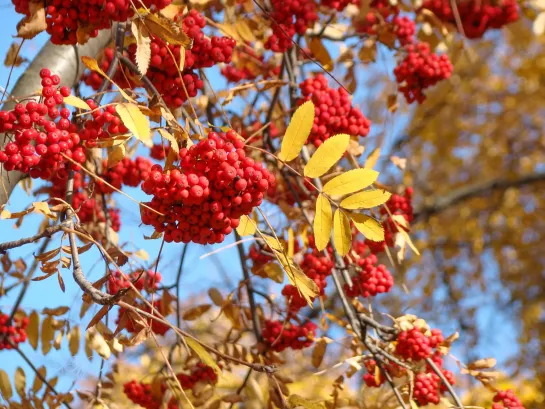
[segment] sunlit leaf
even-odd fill
[[[131,29],[132,33],[136,40],[137,50],[136,49],[135,59],[138,69],[141,75],[145,75],[148,69],[150,63],[151,55],[151,39],[148,30],[142,20],[136,19],[132,22]]]
[[[246,215],[242,215],[240,219],[239,225],[236,229],[237,233],[242,237],[248,236],[252,236],[256,233],[257,227],[255,223],[250,217]]]
[[[306,165],[304,169],[304,175],[311,178],[319,177],[326,173],[333,165],[338,162],[346,151],[350,140],[350,136],[346,134],[338,134],[326,140],[323,144],[319,146]]]
[[[282,141],[281,150],[279,154],[279,158],[284,161],[289,162],[298,156],[310,133],[314,120],[315,111],[313,103],[310,100],[298,107],[291,119]]]
[[[344,173],[327,182],[323,188],[323,192],[329,195],[335,196],[348,194],[366,188],[377,180],[379,173],[370,169],[361,168],[351,170]]]
[[[316,248],[320,251],[325,249],[330,240],[332,225],[332,209],[329,200],[321,194],[317,197],[316,206],[316,212],[313,225]]]
[[[214,369],[217,375],[221,375],[221,370],[214,359],[202,345],[195,340],[189,337],[185,337],[185,341],[190,348],[198,355],[202,362]]]
[[[4,399],[8,400],[12,397],[13,393],[12,388],[9,377],[5,371],[1,369],[0,370],[0,391]]]
[[[47,374],[46,368],[43,366],[38,369],[37,373],[33,382],[32,389],[33,392],[36,393],[39,391],[43,384],[42,378],[43,379],[47,378],[46,377],[46,372]]]
[[[333,225],[334,223],[334,241],[335,247],[338,252],[341,256],[347,255],[351,248],[352,239],[352,235],[350,227],[350,222],[347,216],[339,209],[335,210]]]
[[[383,204],[391,197],[391,193],[384,190],[380,190],[369,190],[360,192],[348,197],[341,201],[340,206],[346,209],[367,209],[375,207]]]
[[[108,149],[107,166],[109,168],[113,167],[119,163],[125,157],[126,153],[126,149],[124,144],[120,144]]]
[[[137,138],[147,146],[150,147],[153,145],[151,137],[149,120],[140,110],[135,104],[127,103],[116,104],[116,111],[119,115],[123,123],[135,136]]]
[[[288,408],[293,409],[297,407],[302,407],[306,409],[325,409],[325,405],[322,403],[311,401],[304,398],[298,395],[295,394],[288,397]]]
[[[29,323],[27,329],[27,334],[29,343],[35,351],[38,345],[39,333],[39,325],[40,319],[38,313],[33,310],[29,317]]]
[[[284,272],[280,266],[278,264],[271,262],[263,266],[263,269],[266,275],[274,281],[278,283],[282,283],[284,280]]]
[[[15,389],[20,397],[24,397],[25,395],[26,383],[26,375],[23,369],[19,367],[18,367],[15,372],[14,381]]]
[[[196,319],[198,318],[205,313],[211,308],[211,304],[202,304],[204,305],[199,305],[194,307],[187,310],[183,313],[182,318],[187,321],[191,321]]]
[[[350,216],[357,230],[364,235],[367,239],[379,242],[384,240],[384,230],[382,226],[379,221],[370,216],[363,214],[356,213],[352,213]]]
[[[69,95],[69,96],[63,98],[63,102],[68,105],[74,106],[74,107],[86,110],[91,110],[91,109],[87,103],[81,99],[73,95]]]
[[[71,331],[70,336],[69,345],[69,349],[72,356],[75,356],[78,352],[80,345],[80,331],[79,326],[74,326]]]

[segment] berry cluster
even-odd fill
[[[493,399],[492,409],[524,409],[522,402],[516,397],[512,390],[501,391],[497,392]]]
[[[260,205],[267,190],[275,184],[275,177],[266,168],[245,155],[244,141],[232,130],[225,133],[210,132],[207,137],[188,149],[184,148],[180,150],[180,168],[164,172],[160,165],[153,165],[149,176],[142,185],[142,191],[154,196],[147,205],[164,215],[160,215],[146,208],[142,208],[142,220],[144,224],[152,225],[156,231],[165,233],[165,242],[193,242],[203,244],[221,243],[225,236],[238,226],[240,217],[249,214],[253,208]]]
[[[152,165],[151,161],[146,158],[138,156],[134,160],[127,157],[124,158],[114,166],[108,169],[107,166],[107,161],[103,161],[103,169],[107,170],[99,176],[117,189],[121,189],[122,185],[134,187],[139,186],[142,181],[148,179]],[[108,194],[115,190],[100,180],[96,180],[96,187],[99,192]]]
[[[469,0],[456,3],[457,11],[459,14],[464,35],[468,38],[473,39],[482,37],[485,32],[490,29],[498,29],[519,19],[517,2],[514,0],[505,0],[501,1],[491,0]],[[441,20],[458,27],[454,11],[449,0],[424,0],[422,7],[431,11]]]
[[[232,63],[222,68],[220,73],[230,82],[235,83],[239,83],[244,80],[254,81],[259,77],[261,77],[266,80],[272,76],[275,77],[280,74],[280,66],[272,60],[265,61],[264,56],[257,53],[249,46],[239,48],[235,48],[232,58]]]
[[[90,118],[85,119],[82,130],[79,133],[80,138],[84,143],[86,147],[92,148],[97,145],[97,140],[104,139],[108,139],[116,135],[128,133],[128,128],[124,125],[116,111],[115,105],[108,105],[103,109],[99,107],[93,99],[88,99],[86,102],[91,109]]]
[[[443,336],[440,330],[417,326],[415,321],[411,328],[407,328],[399,333],[393,352],[400,358],[415,363],[414,369],[416,373],[414,381],[413,397],[418,406],[425,406],[429,404],[438,404],[442,394],[448,390],[430,365],[424,362],[425,358],[430,358],[443,374],[449,384],[454,385],[455,381],[454,374],[450,371],[443,369],[443,357],[437,348],[444,342]],[[362,377],[368,387],[377,387],[384,383],[386,379],[373,360],[369,360],[365,362],[367,373]],[[393,378],[401,378],[406,377],[406,369],[393,363],[382,364],[382,369],[387,372]]]
[[[421,42],[407,45],[404,49],[404,57],[394,69],[394,73],[397,83],[400,84],[399,91],[403,93],[408,103],[416,102],[421,103],[426,99],[424,92],[425,89],[438,83],[439,81],[450,78],[453,70],[453,67],[447,55],[438,55],[431,52],[429,44]]]
[[[396,353],[405,359],[418,360],[424,359],[430,357],[434,348],[444,341],[441,331],[437,329],[432,329],[430,334],[426,334],[427,331],[420,328],[415,327],[410,330],[400,332],[397,340],[396,349]]]
[[[137,0],[135,5],[129,0],[104,0],[100,1],[92,0],[52,0],[47,2],[46,9],[46,32],[51,35],[52,44],[71,44],[84,43],[90,38],[96,37],[100,29],[109,29],[112,25],[112,21],[121,22],[126,21],[134,15],[134,10],[144,6],[148,9],[158,10],[164,8],[170,4],[172,0]],[[12,0],[17,12],[27,16],[31,15],[30,0]]]
[[[265,43],[265,48],[275,52],[281,53],[291,49],[293,45],[292,39],[295,34],[303,35],[308,28],[312,28],[314,24],[318,19],[317,6],[313,0],[272,0],[271,3],[273,11],[269,14],[272,22],[272,33]]]
[[[309,347],[314,341],[315,334],[317,327],[315,324],[309,321],[302,325],[299,325],[289,322],[266,320],[262,332],[263,342],[276,352],[281,352],[288,348],[295,350],[300,350]]]
[[[158,288],[162,278],[161,274],[148,269],[147,271],[136,271],[131,273],[128,277],[136,289],[140,291],[145,291],[149,293],[155,292]],[[109,294],[117,294],[122,289],[131,288],[130,283],[120,271],[116,271],[109,276],[107,284],[107,289]]]
[[[166,383],[162,383],[160,388],[161,396],[155,396],[152,392],[152,386],[153,385],[133,380],[124,384],[124,393],[132,402],[147,409],[158,409],[162,407],[163,401],[163,394],[167,391],[168,387]],[[217,382],[217,376],[212,367],[210,367],[200,362],[194,366],[189,374],[180,373],[175,376],[184,390],[192,389],[197,383],[214,384]],[[178,405],[174,396],[168,403],[167,409],[177,409]]]
[[[206,19],[195,10],[191,10],[185,16],[179,15],[176,19],[181,25],[184,32],[192,39],[193,45],[191,49],[186,49],[179,45],[173,45],[154,35],[151,35],[151,55],[149,67],[146,75],[155,86],[167,105],[173,107],[180,107],[188,98],[196,96],[199,90],[203,88],[203,82],[194,70],[211,67],[217,64],[230,62],[236,41],[230,38],[217,36],[207,37],[202,30],[206,25]],[[127,78],[123,72],[119,72],[114,79],[119,86],[133,88],[139,84],[137,78]],[[103,79],[95,72],[84,74],[83,81],[95,90],[99,88]],[[106,49],[101,62],[101,69],[107,71],[113,59],[114,53],[113,49]],[[137,44],[131,44],[128,48],[130,58],[136,62]],[[180,55],[184,52],[184,66],[181,74],[179,69]]]
[[[136,333],[141,331],[145,326],[145,324],[133,318],[133,315],[122,308],[120,308],[118,317],[116,323],[118,324],[123,322],[123,327],[130,333]],[[146,323],[150,326],[152,332],[158,335],[164,335],[171,328],[166,324],[147,317],[142,317]],[[164,317],[168,315],[170,306],[166,305],[160,300],[155,300],[153,303],[153,316],[159,317],[159,314]],[[142,302],[137,302],[134,306],[150,314],[152,314],[151,308],[146,304]]]
[[[157,160],[164,160],[167,156],[170,150],[170,146],[166,145],[158,144],[154,144],[150,150],[150,157]]]
[[[320,4],[325,7],[333,9],[338,11],[342,11],[350,4],[358,5],[360,4],[359,0],[321,0]]]
[[[337,89],[329,88],[327,79],[321,74],[303,81],[299,86],[303,97],[297,101],[299,105],[311,99],[315,107],[315,114],[314,123],[309,136],[307,143],[312,143],[317,147],[330,137],[336,134],[345,133],[355,136],[367,136],[371,124],[361,111],[352,106],[350,96],[346,90],[342,88]]]
[[[66,168],[73,169],[78,169],[65,159],[62,154],[81,164],[85,161],[85,153],[81,145],[76,126],[69,121],[71,112],[66,108],[59,108],[71,90],[67,87],[58,87],[60,80],[59,76],[51,74],[50,70],[44,68],[39,72],[42,79],[41,102],[37,102],[33,100],[16,104],[12,111],[0,111],[0,133],[6,133],[10,141],[0,153],[0,162],[7,171],[16,170],[25,173],[29,173],[32,178],[49,179],[55,171]]]
[[[16,346],[21,343],[26,341],[27,337],[26,329],[30,320],[26,317],[18,317],[16,314],[10,324],[9,315],[0,312],[0,350],[8,349],[8,350],[13,348],[12,344]]]
[[[355,264],[356,268],[356,275],[352,279],[353,283],[352,288],[345,284],[345,291],[348,296],[355,297],[359,296],[366,297],[375,296],[380,293],[386,293],[390,291],[393,286],[394,281],[391,274],[383,264],[377,265],[378,260],[375,254],[369,254],[368,256],[364,257],[359,256]],[[363,243],[359,242],[365,247],[367,247]]]

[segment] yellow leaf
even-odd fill
[[[25,395],[26,383],[26,376],[24,371],[22,368],[18,367],[16,370],[14,378],[15,389],[20,397],[24,397]]]
[[[137,48],[135,58],[138,69],[141,75],[145,75],[148,69],[150,63],[151,55],[151,39],[148,31],[141,19],[137,19],[132,22],[131,29],[132,33],[136,40]]]
[[[279,156],[281,160],[288,162],[297,157],[305,143],[310,133],[314,120],[315,111],[313,103],[311,101],[307,101],[297,108],[289,124],[283,139]]]
[[[323,189],[323,193],[335,196],[348,194],[365,188],[375,182],[378,177],[379,173],[373,170],[361,168],[359,169],[354,169],[344,173],[327,182]]]
[[[376,148],[369,156],[366,161],[364,167],[364,168],[371,169],[375,166],[380,156],[381,151],[380,148]]]
[[[181,25],[177,24],[173,21],[158,15],[152,13],[145,15],[145,21],[144,23],[148,31],[162,39],[173,45],[180,45],[187,49],[187,48],[191,48],[192,39],[181,29]]]
[[[92,349],[96,352],[104,359],[108,359],[111,355],[111,350],[108,344],[104,338],[99,332],[94,332],[96,333],[92,333],[89,345]]]
[[[47,26],[46,17],[46,13],[43,1],[32,1],[28,3],[29,10],[29,14],[20,21],[17,25],[17,36],[24,39],[31,39],[41,32],[46,30]]]
[[[211,308],[211,304],[202,304],[204,305],[199,305],[189,309],[183,313],[182,318],[187,321],[191,321],[196,319],[198,318],[205,313]]]
[[[316,212],[313,224],[316,248],[320,251],[325,249],[330,240],[332,224],[332,209],[329,200],[321,194],[317,197],[316,206]]]
[[[308,400],[298,395],[295,394],[288,397],[288,407],[291,409],[298,407],[303,407],[306,409],[325,409],[325,407],[323,403],[316,402]]]
[[[239,225],[236,229],[237,233],[242,237],[247,236],[251,236],[255,234],[256,230],[257,229],[254,221],[249,217],[245,215],[241,216]]]
[[[30,345],[36,350],[38,345],[39,329],[39,316],[37,312],[33,311],[29,317],[29,324],[27,328],[27,333]]]
[[[179,152],[179,145],[177,140],[174,136],[164,129],[159,127],[158,131],[161,136],[169,141],[171,145],[171,150],[172,148],[177,155]]]
[[[149,147],[153,146],[150,131],[150,124],[148,119],[140,110],[137,105],[129,103],[116,104],[116,110],[125,126],[142,142]]]
[[[391,193],[384,190],[369,190],[367,191],[359,192],[342,200],[340,204],[342,208],[349,209],[367,209],[375,207],[383,204],[391,197]]]
[[[46,368],[43,366],[38,369],[38,370],[33,383],[32,390],[35,394],[39,391],[43,384],[43,382],[38,375],[39,374],[44,380],[46,376]]]
[[[288,248],[287,253],[290,258],[292,258],[294,254],[295,243],[294,240],[294,232],[292,228],[289,228],[288,231]]]
[[[263,266],[263,269],[267,276],[277,283],[282,283],[284,280],[284,273],[282,269],[278,264],[274,263],[271,262]]]
[[[335,247],[338,252],[341,256],[347,255],[351,248],[352,236],[350,226],[350,222],[347,216],[339,209],[337,209],[334,215],[334,241]]]
[[[346,151],[350,140],[350,136],[346,134],[338,134],[328,139],[317,149],[304,168],[304,175],[311,178],[316,178],[321,176],[327,172],[333,165],[338,162]]]
[[[404,237],[405,241],[413,251],[416,255],[420,255],[419,251],[413,243],[408,233],[403,228],[399,228],[398,230],[398,234],[400,234]]]
[[[45,202],[33,202],[32,204],[34,208],[34,210],[45,215],[45,216],[50,218],[52,219],[56,219],[56,215],[52,213],[50,209],[48,204]]]
[[[184,337],[185,341],[190,348],[197,354],[203,363],[213,368],[217,375],[221,375],[221,370],[213,358],[200,343],[193,339],[188,337]]]
[[[286,259],[285,255],[279,255],[279,259],[286,273],[291,284],[298,288],[300,293],[311,307],[313,298],[317,296],[319,292],[319,290],[315,282],[307,276],[305,275],[303,271],[290,260]]]
[[[382,226],[379,221],[365,214],[355,213],[351,214],[351,218],[357,230],[361,233],[368,239],[374,241],[379,242],[384,240],[384,230]]]
[[[84,64],[89,70],[94,71],[106,78],[111,82],[116,85],[119,91],[124,98],[130,102],[134,102],[134,99],[132,98],[111,79],[99,66],[96,60],[90,57],[86,56],[81,56],[81,60]]]
[[[69,347],[70,352],[72,356],[76,355],[79,349],[80,343],[80,331],[79,326],[74,326],[70,334]]]
[[[262,237],[269,247],[280,252],[282,251],[283,247],[282,245],[276,237],[270,236],[266,234],[261,234]]]
[[[63,98],[63,102],[68,105],[74,106],[74,107],[87,110],[91,110],[91,109],[87,103],[81,99],[73,95],[69,95],[69,96]]]
[[[1,369],[0,370],[0,391],[5,400],[9,400],[12,396],[13,392],[12,393],[12,388],[9,377],[5,371]]]
[[[125,156],[126,153],[126,149],[124,144],[120,144],[110,148],[108,148],[107,168],[108,167],[109,168],[113,167],[119,163]]]
[[[312,365],[316,368],[318,368],[322,362],[324,356],[326,351],[327,346],[327,342],[324,338],[320,338],[316,343],[314,348],[312,352]]]
[[[309,42],[307,38],[307,43],[310,50],[317,61],[320,62],[325,70],[330,71],[333,69],[333,61],[327,49],[324,45],[319,37],[312,37]]]

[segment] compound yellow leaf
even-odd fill
[[[279,156],[281,160],[288,162],[297,157],[305,143],[310,133],[314,120],[315,111],[313,103],[311,101],[307,101],[297,108],[289,124],[283,139]]]
[[[217,375],[221,375],[221,370],[213,358],[200,343],[193,339],[185,336],[185,341],[190,348],[196,353],[203,363],[213,368]]]
[[[346,134],[338,134],[328,139],[317,149],[304,168],[304,175],[311,178],[316,178],[321,176],[327,172],[333,165],[338,162],[346,151],[348,147],[350,139],[350,136]]]
[[[68,105],[74,106],[74,107],[87,110],[91,110],[90,106],[86,102],[79,98],[73,95],[69,95],[69,96],[63,98],[63,102]]]
[[[384,190],[369,190],[367,191],[359,192],[342,200],[340,204],[342,208],[349,209],[367,209],[375,207],[383,204],[391,197],[391,193]]]
[[[13,393],[12,388],[9,377],[5,371],[1,369],[0,370],[0,391],[5,400],[9,400],[12,397]]]
[[[237,233],[242,237],[246,236],[250,236],[254,235],[257,229],[255,222],[249,217],[247,215],[243,215],[240,219],[239,225],[236,229]]]
[[[309,306],[312,306],[313,299],[318,295],[319,289],[314,281],[304,274],[304,272],[290,260],[286,260],[285,256],[280,255],[279,260],[280,260],[285,271],[291,284],[297,288],[302,296],[307,302]]]
[[[321,194],[317,197],[316,206],[316,212],[313,225],[314,229],[315,242],[316,248],[320,251],[325,249],[330,240],[332,225],[332,210],[330,202],[326,197]]]
[[[361,168],[359,169],[354,169],[344,173],[327,182],[323,189],[323,193],[334,196],[348,194],[365,188],[375,182],[379,174],[378,172],[370,169]]]
[[[374,241],[379,242],[384,240],[384,230],[382,226],[379,221],[367,215],[363,214],[354,213],[351,214],[351,218],[357,230],[361,233],[368,239]]]
[[[173,45],[180,45],[187,49],[187,48],[191,48],[192,39],[182,30],[181,25],[176,24],[174,21],[152,13],[148,13],[144,18],[145,20],[144,24],[148,31],[153,34]]]
[[[151,137],[150,124],[148,119],[140,110],[137,105],[129,103],[116,104],[116,110],[125,126],[145,145],[149,147],[153,145]]]
[[[347,255],[351,248],[352,239],[352,235],[350,227],[350,222],[347,216],[339,209],[337,209],[334,215],[334,241],[335,247],[339,254],[343,256]]]

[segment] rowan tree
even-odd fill
[[[4,64],[14,67],[25,63],[21,46],[39,34],[51,37],[10,91],[0,112],[1,214],[7,233],[2,238],[2,298],[17,294],[13,306],[0,304],[0,349],[27,364],[12,375],[0,369],[0,391],[7,407],[143,407],[147,409],[193,407],[364,408],[469,407],[478,392],[478,404],[493,409],[539,408],[539,395],[523,400],[517,392],[520,376],[508,386],[493,357],[470,353],[458,358],[455,351],[474,346],[480,338],[465,302],[478,282],[480,297],[494,297],[484,268],[474,268],[489,257],[505,265],[516,259],[518,265],[498,269],[513,302],[522,298],[522,345],[517,370],[543,375],[530,350],[542,333],[531,324],[540,318],[540,282],[510,279],[514,273],[537,264],[537,254],[524,265],[522,253],[539,249],[539,222],[526,229],[526,217],[538,220],[539,194],[525,189],[542,181],[541,157],[540,110],[532,98],[540,96],[540,52],[545,20],[541,4],[507,0],[425,1],[362,0],[178,1],[162,0],[12,1],[21,20],[14,29],[21,40],[10,47]],[[39,348],[42,355],[66,352],[100,362],[100,369],[87,384],[60,389],[46,366],[36,367],[27,352]],[[42,310],[21,308],[29,287],[55,279],[62,293],[68,280],[77,284],[79,315],[52,299]],[[187,254],[204,249],[201,259],[229,251],[238,256],[241,266],[221,265],[228,279],[221,287],[210,285],[199,261],[188,263]],[[39,213],[42,221],[31,236],[16,239],[8,232]],[[209,289],[194,297],[183,296],[190,273]],[[138,249],[125,234],[130,228],[150,244]],[[29,192],[29,204],[10,199],[15,188]],[[99,279],[91,279],[91,259],[105,270]],[[176,264],[163,262],[166,250],[178,255]],[[26,388],[27,371],[34,371],[34,384]],[[531,295],[520,296],[527,282],[533,284]],[[457,332],[445,333],[438,327],[457,327]],[[501,296],[496,305],[507,312]]]

